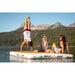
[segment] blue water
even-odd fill
[[[53,63],[57,62],[58,63],[63,62],[61,63],[66,62],[64,63],[68,62],[66,63],[74,62],[74,59],[38,59],[32,60],[18,57],[12,56],[10,56],[10,51],[14,50],[13,51],[18,47],[14,48],[15,47],[7,47],[9,48],[5,47],[0,47],[0,62],[13,62],[17,63],[15,62],[20,63],[43,63],[41,62],[46,63]]]

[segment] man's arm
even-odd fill
[[[69,54],[69,50],[68,43],[66,44],[67,50],[68,55]]]
[[[62,48],[62,53],[64,53],[64,46],[63,42],[61,42]]]
[[[32,41],[31,51],[33,51],[33,43]]]

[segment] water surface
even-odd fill
[[[75,57],[72,59],[38,59],[32,60],[19,57],[11,56],[10,55],[10,51],[20,51],[20,48],[17,46],[0,46],[0,62],[13,62],[17,63],[15,62],[20,63],[42,63],[40,62],[47,63],[56,63],[54,62],[60,63],[64,63],[62,62],[66,63],[75,62],[74,58],[75,60]],[[74,55],[75,56],[75,48],[73,47],[68,48],[70,49],[70,53]],[[30,51],[30,48],[26,47],[24,47],[23,50],[26,51],[26,50]],[[34,49],[39,49],[39,47],[34,47]],[[65,52],[66,52],[66,51],[65,50]]]

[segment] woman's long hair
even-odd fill
[[[43,36],[42,41],[45,41],[47,44],[47,37],[46,36]],[[44,38],[45,37],[45,40]]]
[[[48,46],[47,36],[44,35],[42,39],[43,43],[45,40],[46,43],[46,48],[47,50]],[[45,36],[45,39],[44,38]]]
[[[65,49],[66,45],[66,43],[65,45],[66,39],[64,35],[60,35],[61,38],[63,42],[64,46]]]

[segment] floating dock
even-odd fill
[[[10,56],[10,62],[16,62],[25,63],[23,62],[28,63],[43,63],[41,62],[45,63],[49,63],[52,62],[50,63],[54,62],[55,64],[55,62],[59,63],[60,61],[60,63],[67,62],[65,63],[73,62],[73,59],[27,59],[19,57],[14,56]]]
[[[64,54],[56,53],[44,52],[34,52],[22,51],[24,52],[16,51],[11,51],[10,54],[10,56],[22,57],[27,59],[31,59],[44,58],[49,58],[47,59],[52,58],[62,58],[65,59],[63,58],[68,59],[72,59],[73,57],[73,55],[71,54]]]

